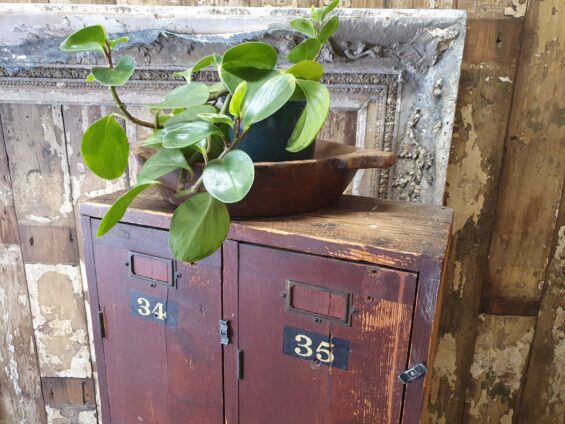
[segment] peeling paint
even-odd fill
[[[525,16],[528,2],[525,0],[508,0],[508,7],[504,7],[504,16],[512,16],[516,18],[521,18]]]
[[[473,104],[467,104],[460,108],[462,124],[462,128],[459,132],[459,139],[454,139],[454,143],[464,143],[464,150],[459,160],[454,163],[450,163],[451,172],[455,178],[450,178],[450,187],[449,191],[450,203],[458,206],[457,212],[454,217],[453,233],[457,233],[470,219],[476,224],[483,208],[485,200],[484,194],[484,188],[487,184],[488,174],[483,170],[482,165],[483,158],[481,152],[478,141],[478,136],[475,127],[473,115]],[[452,168],[457,166],[457,170]]]
[[[49,405],[46,405],[47,419],[47,424],[98,424],[96,411],[91,409],[87,410],[80,410],[76,405],[68,406],[63,406],[57,407]]]
[[[522,382],[533,338],[536,318],[531,317],[485,315],[478,327],[478,334],[475,347],[474,361],[469,370],[472,378],[470,394],[467,400],[470,423],[496,423],[511,422],[514,407]],[[484,421],[486,416],[488,420]]]
[[[437,373],[438,377],[443,378],[446,380],[452,390],[455,390],[457,372],[456,359],[456,339],[451,333],[447,333],[438,339],[439,341],[436,356],[434,362],[434,373]]]
[[[91,368],[87,328],[85,320],[84,302],[80,271],[78,266],[65,265],[26,264],[25,268],[27,280],[41,372],[43,376],[51,376],[85,378],[90,377],[92,372]]]

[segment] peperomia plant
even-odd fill
[[[229,231],[230,219],[226,204],[241,201],[250,190],[254,179],[254,167],[251,158],[237,147],[255,124],[271,116],[292,99],[305,100],[305,106],[287,144],[287,151],[299,152],[311,144],[320,130],[328,114],[330,98],[327,88],[319,81],[323,75],[323,66],[316,61],[323,46],[339,27],[338,16],[328,17],[340,2],[335,0],[323,8],[311,8],[311,19],[299,18],[290,22],[291,26],[306,35],[306,39],[289,52],[288,58],[293,65],[284,70],[276,69],[279,54],[270,44],[259,42],[245,42],[229,49],[222,55],[214,54],[201,58],[191,69],[175,74],[185,78],[186,83],[168,92],[161,102],[147,105],[155,116],[150,122],[133,116],[118,96],[116,87],[123,86],[133,75],[135,64],[131,56],[114,57],[116,45],[129,41],[127,37],[109,39],[104,26],[96,25],[81,29],[64,40],[60,47],[65,52],[99,52],[105,56],[107,67],[94,66],[86,79],[108,87],[119,110],[96,121],[84,132],[81,147],[84,164],[98,176],[110,180],[121,177],[126,170],[130,148],[126,132],[116,118],[121,118],[152,129],[152,134],[142,145],[152,147],[155,152],[142,166],[136,184],[113,204],[100,223],[97,236],[105,234],[121,219],[132,200],[147,188],[161,183],[158,179],[174,171],[180,175],[175,195],[184,200],[175,211],[170,224],[169,244],[174,257],[187,262],[194,262],[212,254],[221,246]],[[210,66],[216,67],[220,82],[209,85],[192,81],[193,74]]]

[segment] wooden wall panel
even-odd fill
[[[8,158],[5,147],[2,124],[0,115],[0,274],[0,318],[2,323],[0,327],[0,424],[10,424],[21,422],[42,424],[46,422],[39,377],[39,368],[34,339],[34,333],[21,251],[18,244],[19,238],[11,185]]]
[[[65,137],[63,117],[61,107],[56,105],[2,105],[1,109],[12,187],[24,261],[24,266],[39,363],[39,376],[88,378],[92,376],[79,255],[68,153],[69,146]],[[49,422],[54,421],[50,415]]]
[[[487,282],[483,294],[485,308],[491,312],[537,315],[538,308],[554,230],[556,217],[565,177],[565,85],[563,81],[563,59],[565,55],[565,0],[538,1],[532,0],[528,9],[520,60],[520,68],[516,77],[513,107],[507,135],[505,156],[501,178],[496,222],[490,250]]]
[[[510,424],[516,421],[519,402],[536,321],[535,317],[504,316],[494,315],[480,315],[473,362],[470,368],[471,379],[467,396],[465,414],[463,422],[467,424]]]
[[[541,302],[541,308],[537,322],[525,385],[522,397],[522,401],[518,416],[518,423],[523,424],[533,423],[542,424],[549,424],[555,422],[555,418],[562,417],[565,421],[565,248],[565,188],[561,198],[561,204],[552,249],[552,253],[545,281],[544,290]]]
[[[447,286],[444,292],[439,342],[431,389],[430,422],[459,423],[463,418],[466,387],[471,383],[469,371],[474,355],[475,335],[477,326],[482,284],[485,276],[489,242],[493,226],[504,146],[504,142],[514,85],[506,79],[514,79],[517,68],[523,20],[491,16],[487,19],[471,19],[468,25],[454,132],[447,178],[446,204],[455,210],[454,232],[450,261],[447,268]]]

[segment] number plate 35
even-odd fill
[[[348,370],[349,345],[349,341],[337,338],[330,338],[324,335],[303,330],[285,325],[283,339],[283,353],[298,358],[313,361],[320,364],[342,369]]]

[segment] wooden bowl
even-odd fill
[[[333,204],[344,191],[359,169],[378,168],[388,168],[395,163],[396,157],[393,153],[376,150],[358,148],[340,143],[320,140],[316,142],[314,159],[306,160],[278,162],[255,162],[255,179],[251,190],[242,201],[228,205],[231,217],[270,217],[307,212]],[[161,179],[165,186],[159,186],[166,200],[174,204],[180,204],[184,199],[176,197],[174,193],[177,185],[178,174],[172,173]],[[146,159],[147,153],[138,152],[138,158],[142,163]]]

